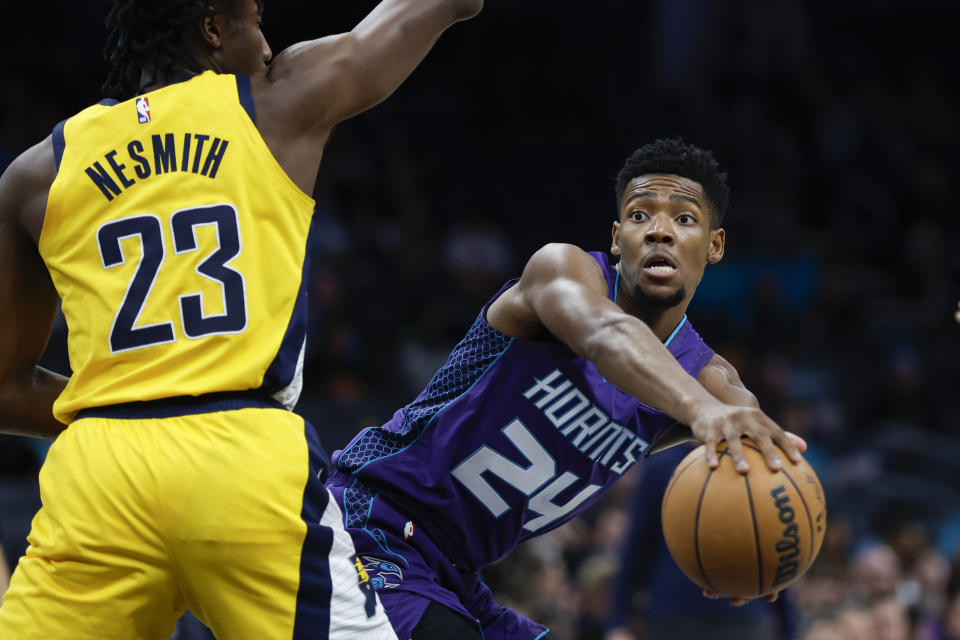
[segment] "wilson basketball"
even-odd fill
[[[794,465],[781,450],[783,469],[776,473],[769,469],[760,450],[753,441],[743,438],[744,454],[751,468],[746,475],[737,472],[725,442],[718,444],[719,466],[714,471],[708,467],[702,445],[686,456],[676,469],[665,492],[662,509],[662,526],[668,548],[681,570],[698,585],[723,597],[753,598],[779,591],[793,583],[809,569],[820,550],[826,526],[826,503],[819,479],[806,461]]]

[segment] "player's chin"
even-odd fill
[[[682,283],[676,282],[669,283],[642,283],[637,289],[638,297],[642,302],[659,307],[668,308],[676,306],[683,302],[686,295],[686,290]]]

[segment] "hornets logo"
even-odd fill
[[[393,589],[399,587],[403,579],[402,571],[399,566],[392,562],[369,556],[362,556],[362,567],[369,576],[370,582],[377,591],[388,589]]]

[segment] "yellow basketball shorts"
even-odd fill
[[[322,484],[329,462],[312,427],[297,415],[261,402],[213,401],[193,398],[115,406],[85,411],[53,444],[40,474],[42,507],[33,520],[25,556],[20,559],[0,608],[0,639],[166,639],[185,609],[191,609],[220,639],[396,639],[371,585],[355,564],[357,556],[336,504]]]

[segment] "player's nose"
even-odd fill
[[[655,215],[651,221],[645,235],[645,241],[653,243],[670,243],[673,239],[673,234],[667,221],[663,215]]]
[[[263,61],[266,65],[272,58],[272,51],[264,36],[261,33],[262,45],[262,51]]]

